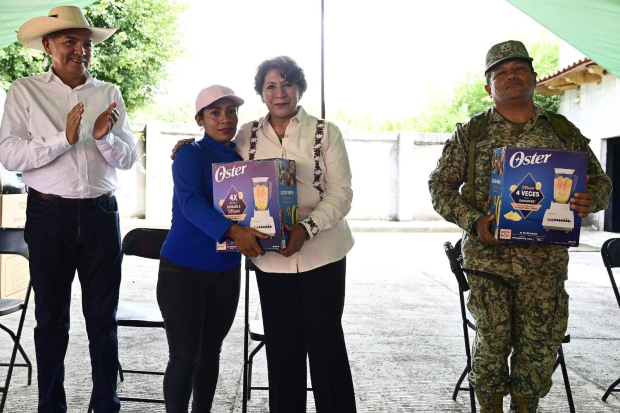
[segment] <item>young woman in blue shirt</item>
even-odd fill
[[[233,223],[214,210],[212,180],[212,164],[243,160],[234,152],[235,145],[232,141],[237,129],[237,109],[245,102],[227,87],[214,85],[200,91],[196,103],[196,123],[205,129],[204,139],[184,145],[177,152],[172,167],[174,187],[171,230],[162,248],[157,289],[157,298],[164,320],[169,347],[169,360],[164,379],[164,393],[166,412],[188,412],[189,400],[193,390],[192,413],[210,413],[219,373],[219,360],[222,343],[229,331],[237,309],[240,287],[240,268],[241,254],[253,257],[264,254],[255,237],[266,238],[263,233]],[[216,253],[216,243],[227,237],[234,239],[241,253]]]

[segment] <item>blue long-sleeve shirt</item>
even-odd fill
[[[171,262],[190,268],[209,271],[224,271],[235,267],[240,264],[241,254],[229,252],[216,252],[216,241],[221,242],[225,233],[233,223],[215,211],[213,204],[212,163],[230,162],[242,160],[234,151],[235,145],[232,141],[228,147],[213,140],[206,132],[202,140],[181,146],[176,154],[172,167],[172,172],[174,185],[171,229],[160,254]]]

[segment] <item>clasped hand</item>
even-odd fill
[[[587,184],[589,180],[589,175],[586,178],[586,188],[584,193],[575,193],[574,196],[570,200],[570,208],[578,212],[578,216],[583,219],[589,215],[593,203],[594,195],[588,191]],[[491,226],[496,217],[494,214],[483,216],[477,219],[474,224],[474,234],[478,236],[481,241],[486,244],[499,244],[499,241],[494,238],[490,231]]]
[[[112,129],[120,117],[118,110],[116,109],[117,103],[113,102],[103,113],[102,112],[96,120],[93,127],[92,135],[95,140],[99,140],[108,134]],[[76,144],[79,139],[79,129],[84,111],[84,102],[79,102],[69,113],[67,116],[66,127],[66,136],[70,145]]]
[[[233,239],[239,251],[244,255],[250,257],[256,257],[259,255],[264,255],[265,253],[257,242],[257,237],[265,240],[268,236],[253,228],[249,227],[243,227],[237,224],[233,224],[225,233],[224,235]]]
[[[293,225],[284,224],[284,229],[289,232],[289,238],[288,242],[287,247],[280,252],[281,255],[288,257],[301,250],[306,240],[306,233],[301,223]]]
[[[585,218],[589,215],[593,203],[594,195],[588,191],[587,186],[589,180],[589,176],[586,176],[586,186],[585,193],[575,193],[573,198],[570,199],[570,208],[578,212],[579,217]]]

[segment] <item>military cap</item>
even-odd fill
[[[486,58],[485,73],[495,65],[506,60],[517,58],[533,61],[533,58],[530,57],[527,50],[521,41],[510,40],[505,42],[499,43],[491,47],[487,53]]]

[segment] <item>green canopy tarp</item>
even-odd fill
[[[620,78],[620,0],[506,0],[534,19],[540,24],[577,49],[609,72]]]
[[[94,2],[94,0],[73,0],[69,1],[65,0],[0,0],[0,49],[4,48],[12,43],[17,42],[16,32],[23,23],[34,17],[47,16],[50,10],[55,7],[68,4],[80,7],[84,7]]]

